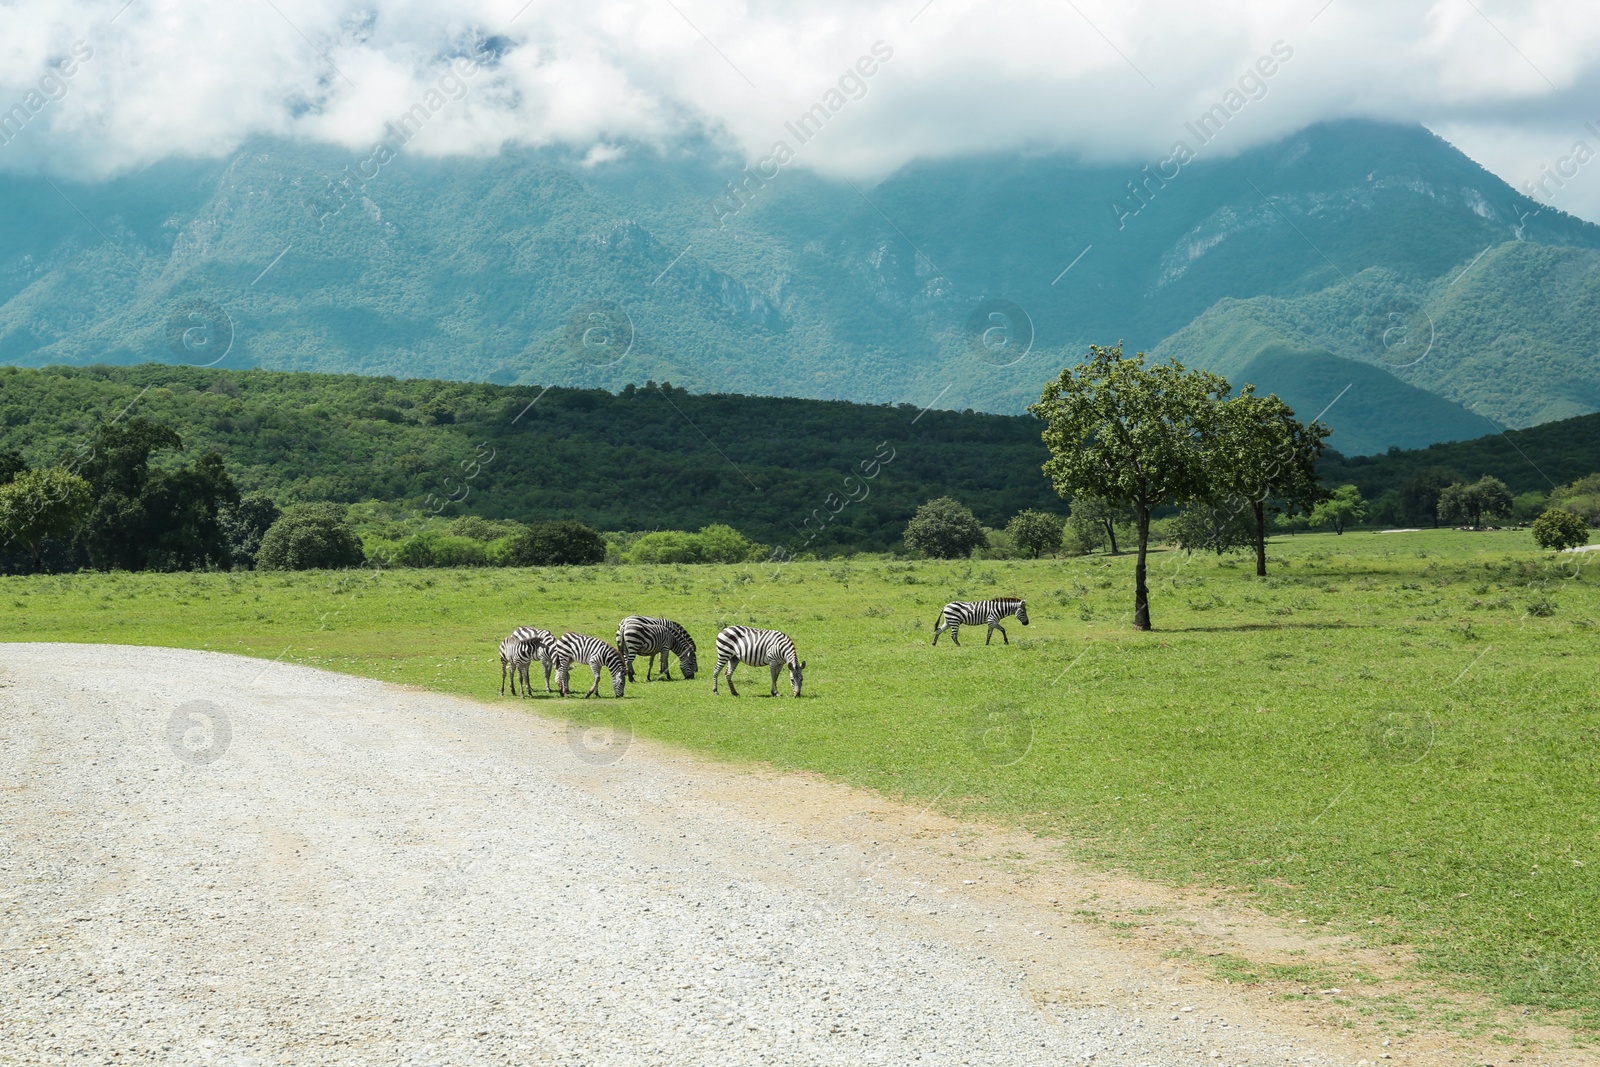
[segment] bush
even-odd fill
[[[347,520],[345,507],[337,504],[322,503],[297,505],[288,509],[263,535],[256,556],[256,567],[263,570],[289,570],[328,569],[357,566],[365,562],[365,555],[356,532]]]
[[[981,525],[971,510],[949,497],[941,497],[927,502],[919,508],[904,531],[904,542],[909,550],[933,557],[947,559],[969,557],[975,548],[987,546],[987,538]]]
[[[603,562],[606,556],[606,543],[598,532],[575,520],[559,520],[531,525],[526,532],[516,536],[505,549],[505,563],[515,566],[587,565]]]
[[[395,550],[393,560],[395,564],[407,567],[449,567],[482,566],[488,562],[488,553],[483,543],[470,537],[445,535],[432,531],[422,531],[401,542]]]
[[[643,563],[694,563],[701,562],[700,554],[701,546],[695,535],[682,531],[654,531],[638,539],[627,552],[625,558],[628,562]]]
[[[713,524],[693,534],[682,531],[656,531],[639,536],[620,557],[629,562],[646,563],[736,563],[764,559],[767,549],[727,525]]]
[[[1532,523],[1531,530],[1535,542],[1542,548],[1553,550],[1561,550],[1583,546],[1589,541],[1589,527],[1583,519],[1561,508],[1550,508]]]

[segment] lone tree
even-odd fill
[[[1361,496],[1358,487],[1352,484],[1346,484],[1334,490],[1331,496],[1316,505],[1310,514],[1310,525],[1319,527],[1332,525],[1337,535],[1342,535],[1347,525],[1363,521],[1367,514],[1367,503]]]
[[[1253,386],[1246,385],[1239,395],[1219,406],[1216,432],[1208,444],[1209,503],[1223,513],[1211,524],[1220,534],[1229,529],[1228,517],[1243,511],[1248,516],[1258,576],[1266,576],[1266,539],[1269,512],[1310,513],[1325,495],[1315,468],[1330,430],[1315,420],[1308,426],[1295,419],[1293,411],[1277,395],[1255,396]]]
[[[920,506],[904,531],[903,540],[908,548],[932,557],[945,559],[969,557],[975,548],[987,546],[987,537],[981,525],[971,510],[950,497],[939,497]]]
[[[1043,551],[1060,549],[1064,523],[1059,516],[1029,508],[1017,514],[1007,525],[1006,530],[1016,548],[1031,552],[1033,558],[1037,559]]]
[[[1582,546],[1589,542],[1589,528],[1584,519],[1564,509],[1553,508],[1546,511],[1531,524],[1531,532],[1536,544],[1542,548],[1559,551]]]
[[[1147,574],[1147,557],[1152,511],[1176,500],[1202,498],[1207,492],[1205,445],[1216,434],[1219,405],[1231,388],[1220,376],[1201,371],[1187,371],[1176,361],[1146,367],[1143,352],[1125,358],[1120,344],[1113,348],[1091,345],[1088,361],[1062,371],[1028,410],[1048,424],[1042,435],[1053,456],[1042,468],[1063,498],[1085,493],[1101,497],[1110,505],[1133,508],[1138,542],[1133,626],[1143,631],[1151,628]]]
[[[0,487],[0,549],[13,542],[30,551],[36,572],[42,568],[42,548],[47,539],[66,539],[83,521],[89,513],[92,497],[90,485],[86,480],[62,468],[23,471]]]
[[[1505,518],[1510,516],[1514,505],[1514,498],[1506,484],[1491,475],[1485,474],[1476,482],[1469,485],[1458,483],[1441,490],[1438,506],[1439,517],[1447,523],[1465,519],[1472,528],[1482,526],[1485,518]]]

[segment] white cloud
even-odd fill
[[[438,85],[453,59],[490,40],[499,58],[466,80],[466,96],[440,109],[406,150],[430,154],[489,153],[506,144],[570,144],[601,166],[614,144],[658,142],[707,127],[753,160],[764,156],[792,120],[827,96],[879,40],[893,53],[819,135],[798,149],[794,165],[871,180],[915,158],[1007,149],[1067,150],[1093,158],[1149,160],[1164,156],[1185,122],[1213,104],[1278,40],[1294,54],[1210,151],[1236,151],[1324,118],[1358,116],[1425,122],[1518,187],[1571,150],[1600,112],[1600,24],[1579,0],[1439,0],[1413,7],[1384,0],[1227,0],[1201,5],[1165,0],[1018,0],[1005,4],[947,0],[817,0],[805,6],[774,0],[533,0],[469,0],[448,6],[409,0],[249,0],[213,5],[156,0],[107,0],[17,0],[0,15],[0,110],[18,102],[78,40],[93,48],[58,100],[48,101],[0,151],[0,167],[97,176],[134,168],[170,155],[221,155],[259,134],[332,142],[360,150]],[[1600,218],[1600,161],[1565,183],[1551,202],[1588,218]]]

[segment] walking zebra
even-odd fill
[[[556,641],[550,652],[555,671],[557,688],[563,697],[569,696],[569,674],[574,662],[587,663],[593,674],[593,684],[584,697],[598,696],[602,665],[609,670],[615,697],[623,698],[626,679],[626,666],[622,656],[614,646],[601,639],[579,633],[568,633]]]
[[[746,626],[732,626],[722,630],[716,637],[717,661],[713,679],[713,692],[718,693],[718,679],[725,667],[730,693],[735,696],[739,695],[734,687],[733,672],[741,661],[757,666],[771,664],[771,696],[777,696],[779,675],[783,666],[787,665],[793,696],[800,697],[805,663],[799,660],[794,644],[788,636],[780,631],[760,629]]]
[[[625,659],[628,681],[636,681],[633,664],[635,656],[643,654],[648,656],[646,681],[650,681],[656,655],[660,654],[663,679],[670,680],[668,658],[669,652],[678,656],[684,678],[692,681],[697,671],[697,651],[695,642],[683,626],[669,619],[632,615],[621,620],[617,633],[617,647]]]
[[[554,641],[553,635],[548,631],[532,627],[522,626],[515,629],[500,645],[500,660],[502,667],[502,682],[501,695],[505,694],[507,673],[510,673],[512,694],[517,695],[516,682],[519,675],[523,683],[524,695],[529,695],[531,688],[529,681],[530,664],[533,659],[539,659],[543,664],[546,682],[546,691],[550,692],[551,663],[549,653]]]
[[[949,631],[953,643],[959,646],[958,632],[961,625],[974,626],[987,623],[986,645],[990,643],[994,631],[999,629],[1006,644],[1010,642],[1005,630],[1000,624],[1001,619],[1014,614],[1023,626],[1029,623],[1024,599],[1006,597],[973,602],[953,602],[944,606],[936,625],[932,644],[936,645],[941,633]]]

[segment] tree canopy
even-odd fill
[[[1147,366],[1143,352],[1126,358],[1120,344],[1111,348],[1091,344],[1089,360],[1062,371],[1028,410],[1046,422],[1043,438],[1052,455],[1043,468],[1059,495],[1091,494],[1113,505],[1133,508],[1138,545],[1133,626],[1144,631],[1151,628],[1147,575],[1147,557],[1152,511],[1175,501],[1205,498],[1209,487],[1204,445],[1217,434],[1219,406],[1232,389],[1224,379],[1208,372],[1187,370],[1175,361]]]
[[[971,510],[948,496],[929,501],[918,508],[905,530],[903,537],[907,549],[932,557],[945,559],[969,557],[974,549],[987,545],[987,537],[981,524]]]

